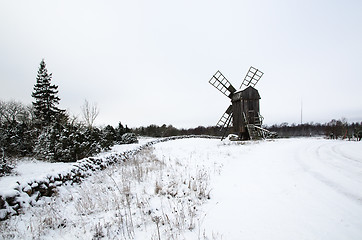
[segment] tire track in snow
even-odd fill
[[[352,154],[347,154],[346,152],[341,149],[342,145],[336,145],[332,147],[333,152],[337,155],[342,157],[346,160],[351,161],[360,166],[362,165],[362,157],[359,158],[351,155]]]
[[[335,157],[331,152],[332,145],[339,144],[329,140],[310,138],[300,139],[280,139],[270,142],[262,142],[248,146],[243,145],[238,148],[227,146],[223,149],[228,155],[218,153],[216,157],[222,159],[226,163],[219,178],[212,184],[213,190],[210,202],[204,207],[205,217],[202,223],[206,233],[218,233],[221,239],[271,239],[276,240],[299,239],[303,240],[318,239],[333,240],[342,239],[359,239],[362,234],[361,228],[362,204],[359,200],[358,185],[355,191],[351,191],[348,187],[349,180],[343,175],[338,177],[339,169],[327,163]],[[346,172],[352,168],[350,162],[346,160]],[[362,180],[360,176],[353,175],[358,181]],[[358,155],[361,151],[357,148],[354,152]]]
[[[352,192],[349,185],[348,187],[345,181],[337,181],[342,179],[350,181],[358,182],[357,174],[362,172],[362,167],[361,163],[356,170],[350,166],[351,161],[359,163],[357,159],[352,159],[340,149],[342,142],[337,142],[320,144],[318,141],[314,141],[312,146],[300,149],[296,154],[296,158],[303,170],[317,180],[335,191],[360,204],[362,204],[362,196],[360,193]]]

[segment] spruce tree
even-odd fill
[[[60,98],[57,96],[58,92],[58,86],[54,85],[51,85],[52,73],[48,74],[46,66],[44,59],[42,59],[38,72],[36,80],[36,84],[34,86],[34,90],[31,96],[35,98],[35,102],[33,102],[34,109],[34,113],[41,127],[50,125],[50,124],[58,121],[64,117],[64,110],[59,109],[57,106],[59,104]]]

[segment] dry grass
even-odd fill
[[[94,175],[79,185],[61,187],[58,196],[44,199],[38,206],[24,210],[26,214],[15,216],[9,220],[1,222],[0,227],[1,232],[0,238],[7,239],[17,238],[30,239],[40,239],[54,231],[55,236],[59,236],[63,233],[72,232],[78,235],[73,237],[99,239],[103,238],[112,239],[134,239],[138,234],[147,232],[150,239],[184,239],[183,232],[188,231],[195,232],[199,239],[203,239],[201,229],[202,217],[199,211],[200,206],[210,198],[210,177],[209,170],[200,167],[193,169],[179,160],[165,159],[159,160],[153,152],[153,148],[147,148],[126,161],[122,162]]]

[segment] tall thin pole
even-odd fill
[[[301,98],[301,126],[303,122],[303,103]]]

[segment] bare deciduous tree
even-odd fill
[[[88,127],[92,127],[94,123],[94,122],[97,117],[99,113],[99,110],[96,104],[95,103],[91,104],[85,99],[83,106],[81,107],[83,119],[85,123]]]
[[[29,120],[30,119],[31,109],[27,106],[23,104],[20,102],[13,100],[5,102],[0,100],[0,121],[3,122],[7,122],[9,123],[15,121],[25,122]]]

